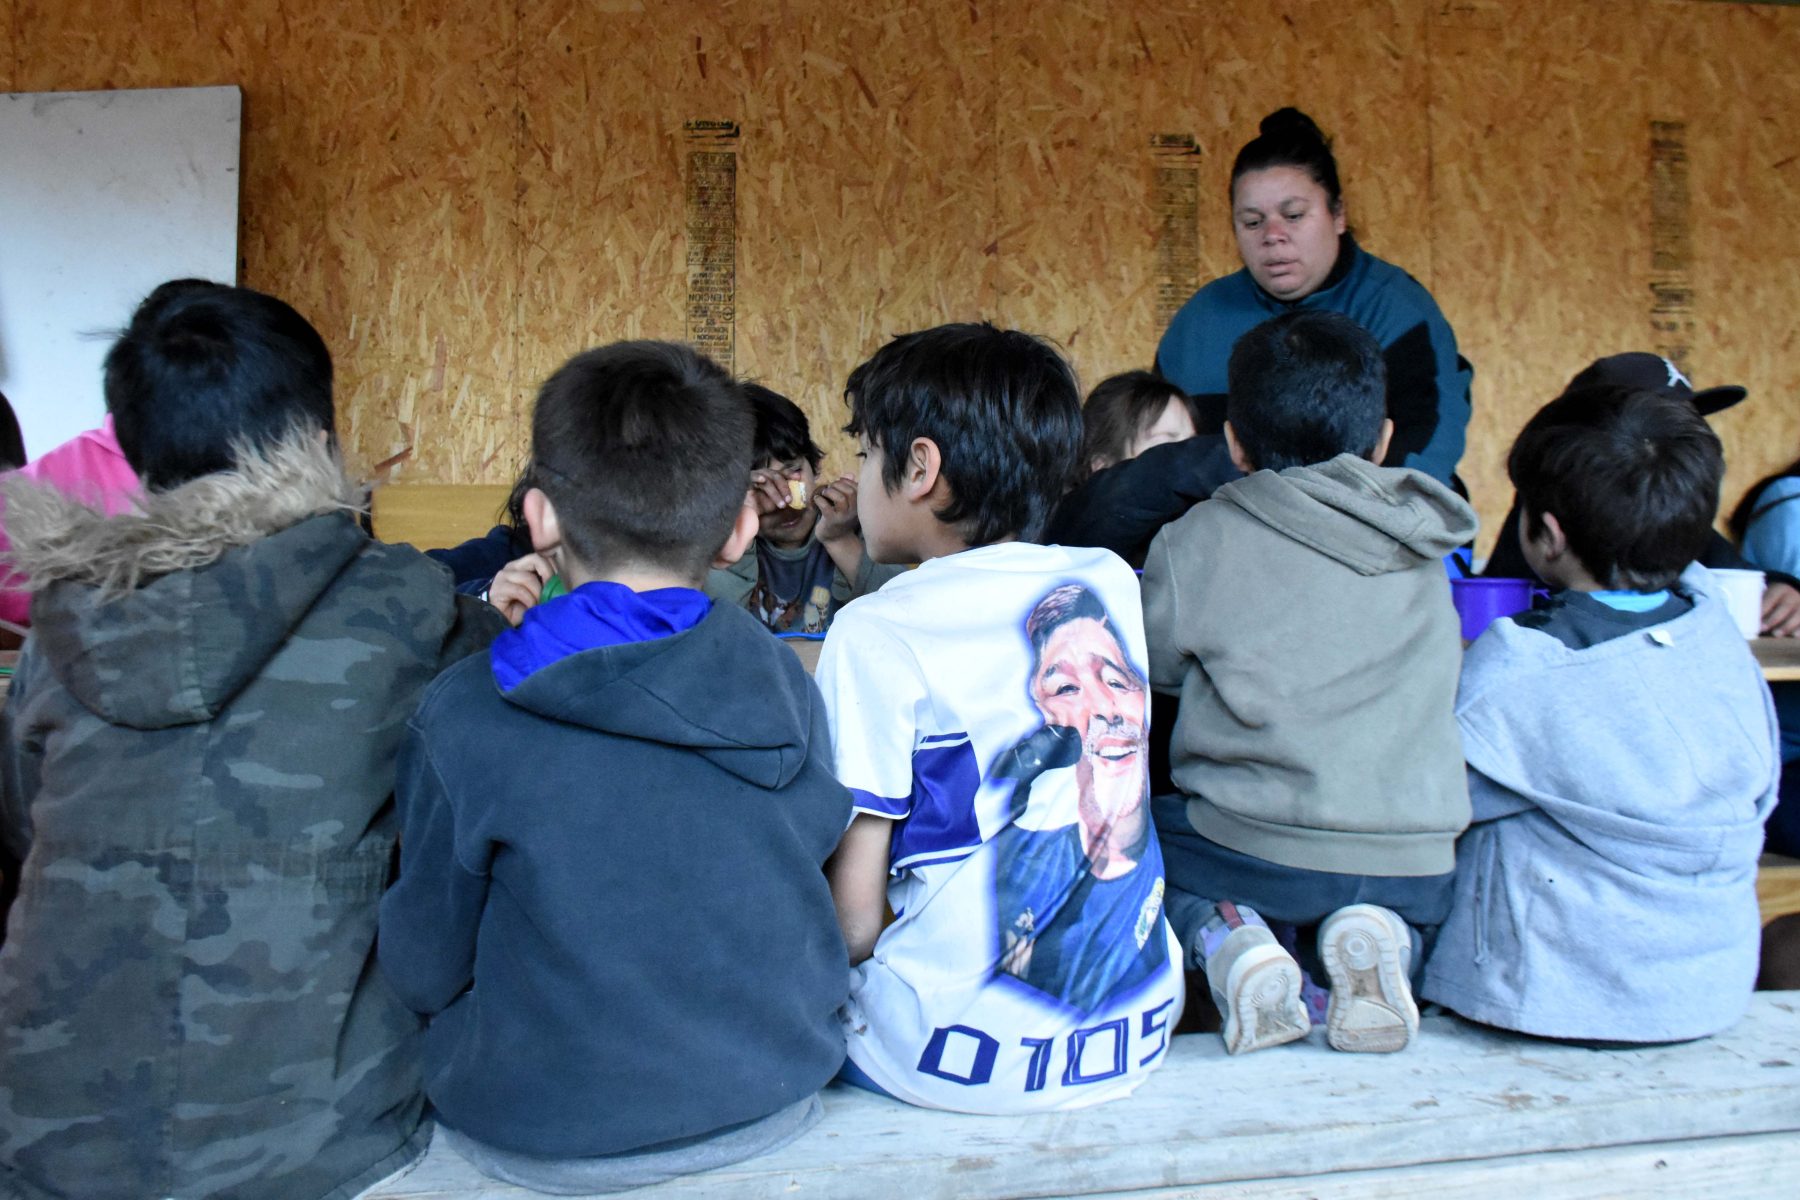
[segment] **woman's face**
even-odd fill
[[[1299,300],[1319,289],[1335,264],[1340,239],[1347,225],[1341,208],[1334,212],[1324,189],[1303,169],[1290,166],[1275,166],[1244,173],[1233,185],[1233,223],[1242,260],[1256,282],[1266,291],[1282,301]]]

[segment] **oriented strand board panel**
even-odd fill
[[[1764,5],[1675,3],[1652,8],[1650,67],[1652,118],[1684,123],[1689,167],[1693,303],[1692,369],[1696,384],[1738,383],[1751,391],[1744,403],[1711,420],[1725,445],[1728,468],[1723,507],[1728,512],[1755,481],[1800,457],[1800,247],[1800,9]]]
[[[18,74],[20,57],[19,36],[19,0],[0,0],[0,35],[4,35],[4,41],[0,43],[5,49],[0,51],[0,90],[12,91],[17,89],[16,79]]]
[[[340,430],[350,455],[366,466],[398,458],[404,474],[454,481],[507,477],[517,463],[495,464],[519,407],[512,383],[517,272],[513,219],[516,136],[511,8],[460,0],[340,6],[315,0],[199,0],[177,7],[127,0],[10,0],[17,26],[18,87],[27,91],[239,83],[245,92],[241,250],[243,283],[282,295],[317,324],[336,356]]]
[[[525,455],[531,393],[574,350],[615,337],[683,337],[688,319],[687,122],[734,122],[735,238],[730,279],[736,368],[796,397],[838,466],[847,465],[840,388],[849,369],[895,331],[985,315],[1053,335],[1088,381],[1147,361],[1159,336],[1158,277],[1180,269],[1195,283],[1236,268],[1224,199],[1230,160],[1266,111],[1292,101],[1335,135],[1352,220],[1366,244],[1430,286],[1478,372],[1466,475],[1489,522],[1505,511],[1504,453],[1522,421],[1591,358],[1651,343],[1651,122],[1678,124],[1685,134],[1689,367],[1698,383],[1743,382],[1754,398],[1717,422],[1733,464],[1725,498],[1800,452],[1795,310],[1800,297],[1800,7],[1674,0],[1114,0],[877,0],[855,7],[818,0],[545,0],[501,7],[460,0],[343,6],[323,0],[0,0],[0,67],[13,91],[236,84],[245,89],[241,278],[292,300],[321,327],[338,358],[341,429],[355,458],[410,482],[508,483]],[[1159,254],[1158,158],[1151,137],[1191,137],[1184,254]]]
[[[1510,495],[1503,460],[1522,423],[1592,359],[1625,350],[1660,349],[1651,284],[1668,273],[1653,260],[1652,122],[1685,127],[1689,262],[1674,273],[1691,285],[1691,335],[1666,340],[1688,346],[1687,367],[1696,384],[1741,383],[1752,390],[1750,401],[1713,421],[1727,449],[1726,512],[1751,482],[1800,455],[1800,370],[1792,312],[1800,293],[1800,87],[1792,66],[1800,49],[1800,10],[1767,6],[1597,0],[1573,6],[1550,0],[1461,0],[1432,6],[1428,31],[1433,168],[1434,290],[1476,367],[1475,416],[1463,469],[1484,517],[1484,550]]]
[[[529,387],[580,348],[621,337],[682,337],[685,329],[686,231],[683,210],[689,121],[736,122],[737,254],[737,371],[796,399],[838,467],[848,467],[841,388],[849,370],[892,333],[993,311],[992,89],[987,20],[977,8],[959,4],[873,3],[846,10],[819,5],[716,4],[685,0],[652,6],[558,0],[525,9],[521,77],[525,147],[520,188],[524,245],[520,365]]]
[[[996,197],[1003,187],[995,172],[994,113],[1000,82],[994,61],[992,5],[881,0],[852,6],[792,5],[789,21],[761,30],[753,52],[746,39],[745,61],[757,63],[757,82],[746,98],[740,180],[742,238],[739,370],[789,394],[808,411],[818,441],[832,450],[831,466],[854,471],[848,439],[836,432],[848,418],[841,393],[849,371],[894,335],[948,321],[990,318],[997,309]]]
[[[1003,26],[996,63],[1000,78],[999,140],[1001,313],[1008,323],[1052,335],[1072,355],[1086,387],[1117,371],[1150,366],[1162,331],[1155,305],[1157,223],[1154,138],[1166,134],[1191,136],[1196,148],[1198,269],[1186,290],[1240,267],[1228,214],[1230,163],[1266,114],[1289,103],[1308,111],[1334,141],[1349,217],[1363,245],[1430,282],[1429,167],[1422,0],[1346,5],[1317,0],[1058,5],[1054,20],[1030,0],[1006,0],[995,7]]]
[[[1462,470],[1485,520],[1479,547],[1485,552],[1511,499],[1504,458],[1521,424],[1589,361],[1606,354],[1644,347],[1648,336],[1649,214],[1647,119],[1644,90],[1633,83],[1648,59],[1649,40],[1637,0],[1607,0],[1571,5],[1548,0],[1461,0],[1432,6],[1428,28],[1433,185],[1429,214],[1435,245],[1435,295],[1456,328],[1462,351],[1475,365],[1474,414]]]

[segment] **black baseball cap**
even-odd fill
[[[1748,393],[1744,387],[1732,385],[1696,390],[1683,372],[1670,360],[1648,352],[1629,352],[1599,359],[1575,376],[1565,390],[1570,391],[1595,386],[1611,386],[1667,392],[1691,403],[1701,415],[1709,415],[1731,407],[1744,399]]]

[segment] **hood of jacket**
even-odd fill
[[[612,735],[685,748],[736,776],[766,789],[787,785],[805,765],[814,739],[826,737],[820,701],[796,654],[741,608],[716,602],[697,625],[669,636],[582,650],[534,671],[502,695],[506,701],[539,715]]]
[[[1381,467],[1347,452],[1325,463],[1273,471],[1259,471],[1221,487],[1213,498],[1232,504],[1294,540],[1368,577],[1416,567],[1421,560],[1440,559],[1473,537],[1478,523],[1473,509],[1445,485],[1414,469]]]
[[[45,655],[58,678],[80,702],[111,723],[151,730],[210,720],[258,673],[341,570],[368,542],[355,520],[361,494],[336,457],[312,435],[298,433],[264,449],[241,454],[238,467],[140,498],[137,510],[112,517],[19,476],[2,482],[13,565],[28,575],[33,602],[32,653]]]

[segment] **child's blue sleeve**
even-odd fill
[[[1759,569],[1778,572],[1791,576],[1800,576],[1800,478],[1789,478],[1773,483],[1759,499],[1758,511],[1747,528],[1742,549],[1745,557]]]
[[[457,814],[429,754],[424,734],[416,723],[410,728],[398,762],[396,797],[401,822],[401,869],[398,881],[385,893],[380,906],[379,963],[397,994],[410,1009],[427,1016],[440,1012],[472,984],[476,937],[487,894],[487,873],[466,868],[457,853]]]

